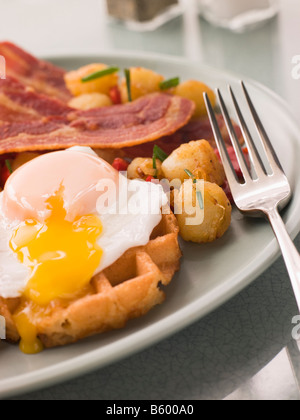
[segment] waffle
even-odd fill
[[[50,313],[35,322],[38,332],[38,336],[46,348],[67,345],[87,337],[110,330],[123,328],[128,320],[139,317],[145,314],[153,307],[163,302],[166,296],[161,287],[168,285],[180,267],[181,253],[178,242],[179,229],[175,215],[163,215],[161,223],[154,229],[148,245],[130,249],[116,262],[91,280],[89,291],[86,295],[66,305],[56,305],[52,308]],[[11,299],[5,300],[0,297],[0,314],[6,318],[7,340],[14,343],[19,342],[19,335],[12,319],[12,314],[16,309],[19,303],[19,299]]]

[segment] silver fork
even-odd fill
[[[264,164],[248,128],[233,90],[229,85],[230,94],[234,105],[253,168],[249,169],[222,95],[218,88],[217,94],[223,116],[244,178],[244,183],[239,180],[234,170],[227,151],[226,145],[220,131],[213,108],[207,94],[203,94],[215,138],[222,160],[229,185],[236,205],[241,212],[255,217],[266,216],[270,222],[279,243],[289,274],[298,306],[300,312],[300,256],[287,231],[279,212],[280,209],[287,205],[292,195],[291,187],[267,134],[250,97],[244,83],[240,82],[252,115],[269,164],[269,169]]]

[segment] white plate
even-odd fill
[[[156,308],[143,318],[129,322],[126,328],[94,337],[68,347],[50,350],[35,356],[27,356],[19,352],[18,348],[0,342],[0,398],[27,392],[63,381],[102,367],[150,346],[196,321],[220,305],[240,291],[273,263],[279,254],[279,248],[268,224],[262,220],[245,219],[235,210],[231,229],[224,238],[210,245],[199,246],[191,244],[183,244],[184,258],[181,270],[167,290],[167,299],[164,304]],[[298,232],[300,225],[300,182],[296,183],[300,178],[300,132],[283,101],[274,94],[262,86],[244,78],[268,132],[272,140],[294,189],[294,198],[285,213],[288,229],[294,238]],[[76,68],[92,62],[104,62],[124,68],[137,65],[152,68],[168,77],[181,76],[183,80],[192,78],[204,81],[213,87],[227,88],[229,82],[238,93],[240,77],[210,68],[179,58],[122,53],[102,56],[58,57],[51,59],[57,64],[68,69]]]

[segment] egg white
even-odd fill
[[[16,221],[12,222],[5,218],[2,212],[2,203],[3,193],[0,193],[0,297],[7,298],[14,298],[19,297],[22,292],[25,288],[30,276],[30,272],[29,268],[19,262],[16,253],[13,252],[9,245],[11,239],[14,231],[20,222]]]
[[[141,181],[131,181],[124,178],[124,186],[129,189],[128,198],[127,202],[122,205],[117,214],[98,214],[103,226],[103,233],[97,242],[103,251],[103,257],[97,273],[108,267],[121,257],[128,249],[138,246],[143,246],[147,244],[154,229],[160,222],[162,218],[161,208],[169,202],[161,186]],[[150,215],[148,209],[140,209],[140,212],[136,214],[130,212],[127,205],[134,198],[139,199],[145,203],[151,204],[151,213]]]
[[[95,212],[95,214],[101,221],[103,228],[103,232],[99,238],[98,243],[103,252],[101,262],[94,275],[97,274],[114,263],[129,249],[139,246],[143,246],[147,244],[154,229],[160,222],[162,218],[161,208],[167,204],[167,198],[161,186],[141,181],[131,181],[123,177],[121,189],[128,188],[127,201],[120,204],[117,197],[117,203],[120,208],[118,212],[114,214],[110,213],[109,209],[103,213]],[[18,260],[17,256],[12,250],[9,245],[11,239],[14,231],[21,222],[17,221],[12,222],[5,218],[2,211],[2,203],[3,193],[0,193],[0,297],[7,298],[13,298],[20,297],[25,289],[30,276],[30,270]],[[128,213],[128,202],[134,198],[139,199],[143,202],[148,201],[151,205],[151,214],[142,211],[136,214]],[[96,154],[89,148],[85,148],[78,147],[69,149],[83,153]]]

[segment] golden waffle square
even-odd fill
[[[150,309],[164,301],[165,295],[161,287],[169,284],[175,273],[180,267],[181,251],[178,242],[179,229],[175,215],[163,215],[161,223],[155,229],[147,245],[130,249],[116,262],[91,280],[89,292],[84,296],[66,305],[55,305],[47,315],[38,319],[35,323],[38,331],[38,336],[46,348],[62,346],[76,342],[84,338],[110,330],[123,328],[128,320],[139,317],[147,313]],[[16,344],[20,338],[12,317],[19,303],[19,299],[6,299],[0,298],[0,314],[6,318],[7,340]]]

